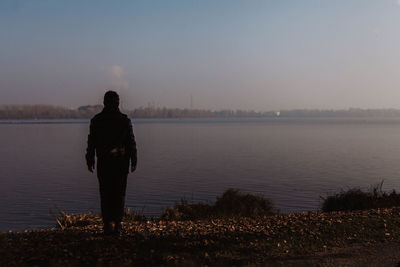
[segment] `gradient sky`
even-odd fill
[[[150,102],[158,106],[189,108],[192,94],[195,108],[273,110],[303,108],[339,109],[352,107],[369,108],[400,108],[400,2],[396,0],[322,0],[206,1],[172,0],[114,1],[0,0],[0,104],[31,104],[40,103],[77,107],[81,105],[101,103],[102,96],[107,88],[113,88],[121,94],[125,109],[146,106]]]

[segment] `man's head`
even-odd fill
[[[114,91],[110,91],[112,90],[108,91],[107,91],[104,96],[104,100],[103,103],[105,107],[116,108],[118,108],[119,104],[119,95]]]

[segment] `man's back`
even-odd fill
[[[123,114],[118,111],[110,111],[104,110],[95,116],[91,121],[94,145],[95,145],[97,157],[102,157],[107,156],[112,149],[116,147],[124,147],[128,145],[130,132],[129,131],[130,124],[129,120],[126,115]]]
[[[110,109],[104,108],[102,112],[96,115],[91,121],[90,132],[88,138],[88,146],[86,158],[90,162],[94,162],[94,154],[96,153],[97,158],[100,160],[104,160],[112,158],[124,158],[128,160],[130,159],[132,164],[136,165],[136,144],[132,129],[132,125],[130,120],[126,115],[121,113],[118,109]]]

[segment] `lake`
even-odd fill
[[[133,120],[138,150],[138,170],[129,175],[126,204],[128,208],[139,210],[150,216],[159,216],[164,208],[172,205],[184,197],[190,202],[204,201],[211,202],[228,188],[239,188],[245,192],[258,193],[273,200],[282,213],[320,210],[321,196],[356,186],[365,189],[384,180],[384,190],[400,189],[400,119],[307,119],[262,118],[258,119],[195,119]],[[54,227],[55,221],[50,214],[60,209],[68,213],[99,212],[99,195],[96,175],[88,172],[84,158],[89,121],[67,121],[0,122],[1,153],[0,158],[0,231]]]

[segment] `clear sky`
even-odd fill
[[[120,91],[125,109],[146,106],[150,102],[159,106],[189,108],[191,94],[195,108],[275,110],[301,108],[339,109],[352,107],[371,108],[400,108],[400,2],[396,0],[271,0],[256,1],[216,0],[205,1],[175,0],[111,1],[1,0],[0,5],[0,104],[30,104],[41,103],[76,107],[81,105],[101,103],[102,96],[108,87]]]

